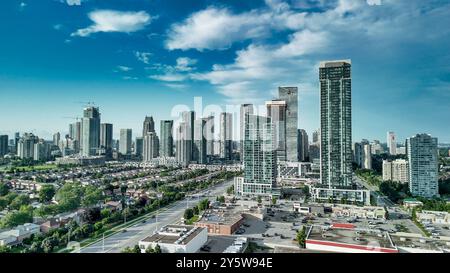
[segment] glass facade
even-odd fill
[[[274,144],[274,138],[273,125],[270,118],[253,115],[246,115],[246,118],[244,134],[244,179],[242,187],[242,193],[245,195],[272,195],[272,188],[276,186],[276,154]]]
[[[438,139],[426,134],[418,134],[418,135],[408,138],[407,143],[407,150],[409,165],[409,186],[410,190],[413,195],[428,198],[434,197],[439,195],[438,188],[438,147],[437,149]]]
[[[279,99],[286,102],[286,139],[286,160],[296,162],[298,161],[298,149],[297,144],[298,138],[297,134],[298,134],[298,87],[279,87]]]
[[[320,83],[321,132],[320,136],[321,140],[321,183],[331,188],[347,188],[351,186],[352,182],[352,149],[351,84],[351,65],[350,61],[333,61],[321,63],[319,71]]]

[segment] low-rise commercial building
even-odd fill
[[[139,246],[143,254],[149,247],[154,248],[158,245],[163,253],[196,253],[207,241],[208,233],[206,228],[181,225],[166,225],[154,234],[140,241]]]
[[[342,253],[398,253],[398,250],[387,232],[383,232],[371,230],[356,229],[351,226],[334,226],[330,227],[316,226],[311,226],[308,230],[306,242],[306,249],[317,251],[335,252]]]
[[[9,245],[13,245],[21,243],[24,239],[28,238],[34,234],[36,234],[40,233],[40,226],[32,223],[25,223],[27,224],[20,225],[13,229],[0,233],[0,246]]]
[[[226,208],[210,209],[204,212],[202,217],[194,226],[205,228],[207,229],[209,234],[224,235],[230,235],[238,230],[245,220],[242,213],[230,207]]]
[[[331,206],[333,216],[354,217],[364,219],[386,219],[386,210],[382,207],[371,206],[367,206],[361,207],[353,205],[348,205],[336,204]]]
[[[424,211],[416,213],[417,219],[421,222],[436,224],[450,225],[450,213],[441,211],[425,211],[424,209]]]

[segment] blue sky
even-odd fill
[[[450,5],[449,1],[393,0],[223,0],[219,1],[205,0],[188,1],[180,0],[5,0],[0,2],[0,36],[0,133],[33,131],[40,136],[47,138],[56,131],[67,132],[69,117],[81,116],[84,101],[93,101],[101,108],[102,122],[114,123],[116,137],[120,128],[131,128],[139,133],[145,115],[153,115],[158,123],[160,119],[171,119],[171,109],[178,104],[185,104],[192,107],[196,96],[202,97],[203,105],[216,104],[221,105],[245,103],[261,104],[275,95],[278,86],[298,85],[300,93],[299,99],[300,127],[311,133],[319,124],[318,64],[321,60],[352,59],[353,73],[353,140],[364,138],[385,140],[386,131],[396,131],[399,140],[416,133],[425,132],[439,137],[440,142],[450,142],[450,28]]]

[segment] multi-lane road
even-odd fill
[[[139,222],[130,227],[123,228],[114,234],[73,252],[88,253],[120,253],[125,247],[133,247],[138,244],[139,241],[153,234],[158,229],[165,225],[172,224],[180,221],[186,208],[195,206],[199,201],[202,195],[207,196],[211,201],[217,196],[225,193],[227,188],[232,185],[233,181],[232,179],[200,192],[196,194],[197,198],[187,198],[177,202],[163,209],[153,218],[150,216],[144,221]]]

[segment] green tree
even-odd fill
[[[40,207],[34,210],[34,215],[45,219],[49,216],[53,216],[57,214],[58,214],[58,205],[57,205],[51,204],[53,205],[43,205]]]
[[[148,253],[153,253],[156,251],[150,246],[152,245],[149,245],[145,252]]]
[[[0,197],[0,211],[5,210],[3,209],[7,208],[8,204],[9,204],[8,200],[4,197]]]
[[[199,204],[199,210],[202,211],[208,209],[209,205],[209,200],[207,199],[202,200]]]
[[[56,199],[59,203],[60,209],[63,211],[69,211],[77,209],[80,206],[81,202],[81,198],[83,194],[83,190],[80,183],[79,182],[76,182],[72,183],[67,183],[62,186],[57,192],[55,196]]]
[[[225,203],[225,197],[223,196],[218,196],[217,199],[217,201],[221,203]]]
[[[234,194],[234,185],[233,185],[228,188],[227,189],[227,194],[230,195]]]
[[[260,196],[258,196],[257,199],[258,204],[262,204],[262,197]]]
[[[82,205],[85,207],[90,207],[95,205],[102,200],[103,200],[103,195],[102,190],[96,187],[90,185],[85,188],[84,195],[82,199]]]
[[[162,253],[162,251],[158,243],[155,247],[154,252],[155,253]]]
[[[42,204],[43,203],[51,201],[55,194],[56,193],[55,189],[53,185],[43,185],[40,190],[39,193],[39,200]]]
[[[6,228],[10,228],[18,226],[23,224],[32,222],[33,218],[32,216],[33,214],[33,210],[31,206],[23,206],[17,211],[9,212],[0,222],[0,227]]]
[[[301,248],[305,248],[306,246],[306,227],[303,227],[302,229],[297,232],[297,234],[296,238],[298,243]]]
[[[191,219],[194,215],[193,209],[186,209],[184,213],[184,219],[187,220]]]
[[[276,197],[272,197],[272,205],[276,205],[277,203],[277,198]]]
[[[194,206],[193,209],[194,216],[195,215],[199,215],[200,212],[198,206]]]
[[[0,196],[4,196],[8,194],[9,192],[9,187],[5,184],[7,183],[1,182],[0,183]]]
[[[14,199],[10,204],[10,208],[16,210],[20,209],[21,206],[28,205],[30,204],[30,199],[27,194],[22,194],[20,195],[19,195],[15,198]]]

